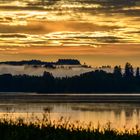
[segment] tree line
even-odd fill
[[[55,62],[46,62],[39,60],[28,60],[16,61],[12,61],[0,62],[0,64],[4,64],[8,65],[19,66],[28,65],[37,66],[46,65],[44,66],[50,65],[48,66],[53,65],[81,65],[80,61],[76,59],[59,59]]]
[[[127,93],[131,92],[136,93],[140,92],[140,75],[139,68],[138,66],[135,73],[133,67],[130,63],[126,63],[125,67],[124,72],[122,72],[122,68],[119,66],[115,66],[114,69],[113,73],[108,73],[102,70],[97,70],[79,75],[79,76],[56,78],[50,73],[46,72],[41,76],[37,76],[21,75],[11,76],[13,75],[9,74],[0,75],[0,91],[3,92],[27,92],[48,93],[116,93]]]

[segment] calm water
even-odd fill
[[[50,116],[51,120],[59,120],[62,116],[66,119],[70,119],[71,123],[72,122],[80,121],[82,123],[86,123],[93,122],[94,126],[97,126],[99,122],[103,127],[107,122],[111,122],[112,126],[119,129],[123,129],[125,125],[125,127],[130,128],[135,127],[135,125],[140,125],[140,104],[112,103],[24,103],[20,103],[16,102],[15,104],[13,103],[4,103],[0,104],[0,117],[4,117],[4,114],[8,113],[9,116],[14,119],[19,117],[24,118],[31,120],[35,118],[32,116],[38,116],[36,117],[42,118],[42,114],[46,108],[50,110]]]

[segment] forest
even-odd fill
[[[138,66],[135,72],[134,71],[133,67],[130,63],[126,63],[125,68],[123,73],[122,70],[121,66],[115,66],[114,69],[113,73],[108,73],[102,70],[97,70],[79,75],[79,76],[56,78],[50,73],[46,72],[41,76],[18,75],[5,74],[1,75],[0,76],[0,92],[27,92],[48,93],[123,93],[133,93],[140,92],[140,75],[139,68]]]
[[[59,59],[55,62],[46,62],[38,60],[28,60],[16,61],[12,61],[0,62],[0,64],[4,64],[16,66],[28,65],[32,65],[36,66],[47,65],[45,66],[50,65],[81,65],[80,61],[76,59]]]

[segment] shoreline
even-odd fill
[[[0,102],[3,103],[140,103],[140,94],[105,94],[70,94],[47,94],[29,93],[6,93],[6,95],[3,91],[3,93],[0,93]]]

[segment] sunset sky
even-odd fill
[[[21,0],[17,1],[13,0],[0,0],[0,61],[4,61],[32,59],[39,59],[45,61],[54,61],[60,58],[76,58],[86,63],[94,66],[107,65],[107,64],[112,65],[119,64],[124,65],[125,62],[130,62],[136,66],[140,66],[140,0]]]

